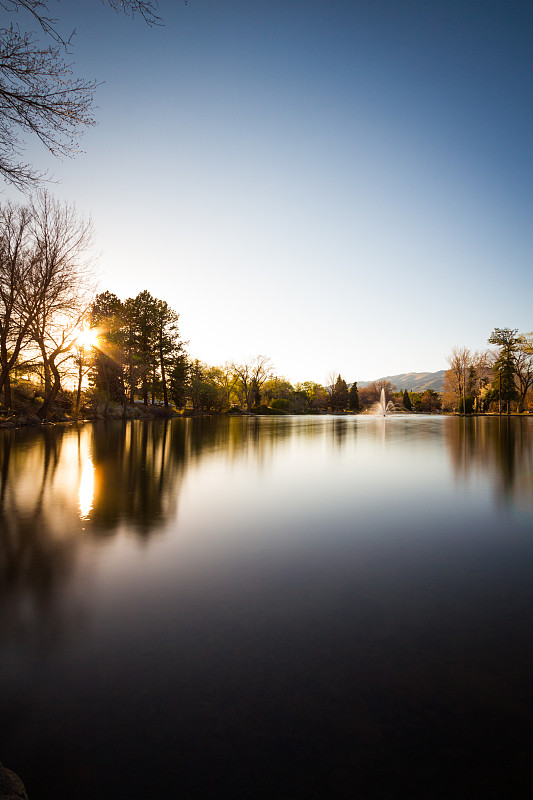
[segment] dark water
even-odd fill
[[[367,418],[303,417],[114,423],[0,434],[0,760],[23,777],[31,800],[104,798],[397,798],[526,797],[533,782],[533,419]]]

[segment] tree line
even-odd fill
[[[272,413],[364,412],[379,400],[382,389],[398,410],[471,412],[525,410],[531,405],[533,386],[533,333],[523,334],[516,329],[494,328],[487,342],[494,347],[480,353],[456,346],[449,355],[443,393],[399,391],[385,379],[360,388],[354,380],[350,385],[341,375],[331,374],[324,385],[310,380],[293,385],[284,377],[276,375],[270,359],[262,354],[243,362],[228,362],[223,365],[208,365],[190,357],[179,331],[179,314],[164,300],[155,298],[146,290],[124,301],[108,290],[95,295],[91,222],[80,217],[73,206],[59,202],[43,190],[25,204],[0,203],[0,401],[6,410],[14,407],[14,391],[25,396],[41,419],[49,418],[59,404],[67,411],[77,414],[83,402],[87,408],[135,405],[188,408],[195,412],[260,411]],[[96,342],[87,337],[87,331],[98,337]]]
[[[270,359],[263,354],[242,362],[229,362],[216,366],[203,363],[197,359],[190,359],[179,339],[168,338],[166,370],[158,348],[135,347],[135,342],[150,341],[150,332],[143,337],[141,331],[146,317],[139,313],[139,305],[156,309],[160,303],[144,292],[134,299],[122,303],[113,295],[106,293],[97,297],[94,306],[99,312],[92,317],[94,324],[102,324],[101,308],[108,308],[107,323],[115,321],[115,327],[107,327],[108,333],[100,334],[100,348],[94,352],[90,371],[93,387],[97,388],[101,397],[124,403],[129,392],[129,402],[141,397],[145,405],[159,403],[168,406],[168,398],[176,408],[187,408],[198,413],[252,412],[267,413],[356,413],[368,411],[380,399],[381,389],[398,410],[430,412],[441,409],[440,395],[430,389],[422,393],[399,391],[387,380],[375,381],[360,389],[355,381],[349,385],[341,375],[331,376],[326,385],[311,381],[292,384],[285,377],[276,375]],[[165,386],[164,372],[169,376],[168,391]],[[152,320],[158,319],[153,311]],[[117,327],[116,319],[122,320]]]
[[[449,369],[445,372],[443,395],[444,408],[461,413],[506,413],[527,411],[533,404],[533,333],[520,333],[518,329],[506,328],[494,328],[486,343],[496,346],[482,351],[472,351],[467,347],[454,347],[448,357]]]
[[[93,355],[92,382],[106,397],[122,402],[127,394],[130,403],[140,394],[144,404],[158,402],[168,405],[169,399],[178,408],[188,407],[197,412],[220,413],[239,410],[275,413],[366,412],[380,399],[382,389],[397,411],[432,413],[443,410],[463,413],[525,411],[533,399],[533,334],[519,334],[517,330],[496,327],[487,341],[498,347],[478,354],[456,346],[448,358],[451,367],[445,374],[443,393],[430,389],[420,392],[397,389],[390,381],[382,379],[360,388],[355,380],[349,385],[341,375],[330,375],[325,385],[310,380],[292,385],[285,377],[276,375],[269,357],[260,355],[242,363],[228,362],[223,365],[209,365],[189,357],[178,334],[177,317],[164,303],[143,292],[138,297],[123,303],[108,292],[98,296],[93,305],[92,324],[98,326],[104,322],[103,347]]]

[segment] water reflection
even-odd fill
[[[533,664],[532,420],[465,420],[441,417],[337,418],[324,416],[97,423],[78,427],[6,432],[0,436],[0,709],[6,732],[1,758],[22,773],[31,796],[47,798],[219,796],[222,785],[232,797],[369,796],[356,782],[363,773],[389,797],[404,796],[395,783],[427,770],[423,796],[431,798],[476,741],[483,741],[481,771],[501,757],[502,775],[513,775],[530,761],[530,676]],[[519,506],[525,514],[518,520],[509,510]],[[460,797],[454,786],[441,796]]]
[[[81,475],[79,490],[79,498],[80,518],[84,520],[88,519],[90,512],[93,508],[94,496],[94,467],[89,456],[84,462]]]
[[[62,627],[60,620],[64,612],[55,601],[56,589],[64,583],[72,568],[75,546],[67,531],[68,509],[73,507],[73,499],[61,489],[62,477],[66,478],[61,462],[63,443],[63,430],[44,429],[40,434],[7,432],[1,437],[0,501],[0,628],[19,640],[32,640],[37,643],[45,638],[53,638]]]
[[[455,474],[459,481],[473,480],[482,473],[490,477],[493,495],[497,505],[507,506],[512,505],[527,509],[533,509],[533,420],[525,418],[503,416],[496,418],[476,418],[448,419],[445,427],[446,441],[450,453]]]
[[[39,541],[47,535],[64,545],[83,528],[94,537],[110,536],[121,527],[146,539],[177,515],[179,496],[187,471],[207,460],[226,464],[228,470],[245,463],[258,472],[269,470],[276,459],[307,441],[319,461],[322,441],[333,446],[333,453],[350,452],[359,446],[369,469],[378,456],[392,463],[403,446],[405,464],[424,443],[430,443],[434,454],[442,439],[447,445],[456,479],[463,482],[484,473],[492,484],[492,491],[498,502],[530,505],[533,494],[532,419],[375,418],[289,417],[283,418],[211,418],[143,423],[104,422],[75,428],[50,427],[37,431],[4,431],[0,437],[0,516],[3,530],[11,532],[25,526],[40,531]],[[382,449],[370,451],[373,442]]]
[[[121,525],[125,523],[142,538],[147,538],[161,526],[169,515],[175,514],[184,465],[186,441],[185,426],[172,424],[167,420],[145,424],[127,423],[101,423],[94,426],[92,433],[92,461],[94,468],[94,490],[93,507],[89,517],[90,529],[96,536],[110,535]]]

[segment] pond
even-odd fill
[[[30,799],[143,798],[481,797],[524,796],[532,781],[533,661],[533,418],[462,418],[400,415],[385,418],[332,416],[197,419],[145,422],[111,422],[0,433],[0,760],[24,780]]]

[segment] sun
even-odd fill
[[[79,329],[75,332],[75,342],[76,346],[88,349],[97,345],[98,339],[98,330],[95,328],[85,328]]]

